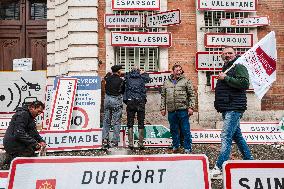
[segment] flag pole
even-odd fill
[[[230,70],[236,66],[236,64],[234,64],[226,70],[224,72],[225,74],[229,72]]]

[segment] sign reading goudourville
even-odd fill
[[[180,10],[176,9],[178,10],[172,10],[164,12],[162,12],[155,14],[146,15],[146,27],[163,27],[180,24],[181,23],[180,16]]]
[[[252,47],[253,45],[253,34],[237,34],[219,33],[206,33],[205,36],[204,41],[205,39],[205,47],[220,47],[224,46],[243,47]]]
[[[233,11],[249,11],[253,12],[256,11],[257,0],[198,0],[198,10],[214,10]]]
[[[77,79],[75,78],[60,78],[58,83],[57,84],[56,91],[52,108],[52,111],[50,121],[49,129],[52,130],[65,130],[70,129],[71,120],[73,108],[73,103],[74,103],[77,85]]]
[[[105,17],[105,27],[108,28],[114,28],[137,27],[141,27],[143,26],[142,22],[142,18],[141,15],[129,15],[111,14],[106,14]]]
[[[167,32],[112,32],[111,35],[111,40],[112,46],[145,46],[145,47],[149,46],[164,47],[170,47],[171,45],[171,33]]]
[[[254,17],[243,18],[229,19],[220,19],[220,26],[224,27],[241,26],[245,26],[249,27],[250,26],[254,27],[259,26],[265,26],[270,24],[270,21],[268,17],[266,16],[256,16]]]
[[[160,10],[160,0],[112,0],[112,10]]]
[[[39,185],[45,181],[49,184],[49,188],[64,189],[92,189],[96,188],[107,189],[119,189],[124,188],[133,189],[173,188],[184,189],[209,189],[210,187],[208,176],[208,158],[204,155],[156,155],[152,156],[119,156],[97,157],[52,157],[30,158],[17,158],[12,163],[9,180],[8,189],[41,189],[34,186]]]
[[[224,188],[229,189],[284,189],[284,160],[244,160],[242,161],[229,161],[225,163],[223,168],[224,172]]]

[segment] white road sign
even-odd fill
[[[134,156],[83,157],[51,157],[29,158],[18,158],[13,161],[11,166],[9,182],[7,189],[38,189],[46,185],[50,188],[63,189],[82,189],[80,188],[89,189],[97,188],[112,189],[116,189],[120,188],[131,189],[175,188],[182,189],[207,189],[211,188],[208,176],[208,158],[204,155],[149,155],[139,156]],[[173,183],[173,177],[175,181]]]
[[[25,71],[23,72],[0,72],[0,78],[2,78],[0,81],[0,89],[1,87],[0,96],[0,113],[15,112],[17,108],[27,104],[36,100],[40,100],[40,101],[44,102],[44,98],[46,82],[46,71]]]
[[[140,15],[130,15],[112,14],[105,14],[105,27],[108,28],[122,28],[137,27],[141,27],[143,26],[142,21],[142,16]]]
[[[166,72],[146,72],[149,74],[150,80],[146,85],[147,88],[150,88],[159,87],[163,85],[164,81],[170,77],[171,73],[172,72],[168,71]]]
[[[146,46],[166,47],[170,47],[172,42],[171,37],[171,33],[167,32],[112,32],[111,35],[111,40],[112,46],[143,46],[148,47]]]
[[[263,189],[280,189],[284,187],[284,177],[283,179],[284,171],[284,160],[243,160],[241,161],[228,161],[223,165],[224,175],[224,188],[229,189],[243,189],[241,188],[252,189],[260,188]]]
[[[112,10],[148,10],[148,11],[152,10],[156,10],[156,11],[160,10],[160,0],[112,0]]]
[[[221,71],[224,63],[221,57],[221,52],[197,52],[196,55],[196,62],[195,60],[196,66],[196,70],[199,71]]]
[[[6,187],[8,183],[8,179],[9,171],[5,171],[1,170],[0,173],[0,189],[6,189]]]
[[[160,13],[146,15],[146,27],[164,27],[173,25],[177,25],[181,23],[181,19],[180,10],[178,9],[176,10],[172,10],[164,12],[160,12]]]
[[[207,10],[212,11],[216,10],[225,11],[241,11],[254,12],[256,11],[257,1],[258,0],[198,0],[198,10]]]
[[[77,86],[77,79],[73,78],[60,78],[56,88],[55,95],[52,107],[52,111],[51,115],[50,120],[49,130],[66,130],[70,129],[71,120],[74,103]]]
[[[0,130],[6,130],[8,128],[11,118],[0,118]]]
[[[211,75],[211,90],[214,91],[215,91],[216,86],[218,79],[218,75]],[[248,91],[249,91],[253,92],[254,90],[251,84],[251,81],[250,84],[249,89],[245,90]]]
[[[265,26],[270,24],[270,20],[269,20],[268,16],[257,16],[253,17],[244,18],[228,19],[220,19],[220,26],[225,27],[232,27],[237,26],[235,27],[243,26],[250,27]]]
[[[253,45],[253,34],[237,34],[219,33],[206,33],[205,36],[205,47],[221,47],[225,46],[240,47],[252,47]]]
[[[20,59],[13,59],[13,70],[16,71],[31,71],[32,69],[32,58],[22,58]]]

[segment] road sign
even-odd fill
[[[148,11],[152,10],[156,10],[156,11],[160,10],[160,0],[126,0],[128,1],[122,0],[112,0],[112,10],[146,10]]]
[[[111,32],[111,45],[114,46],[141,46],[147,47],[151,46],[160,47],[170,47],[172,42],[171,39],[171,33],[167,32]]]
[[[195,60],[196,66],[196,70],[199,71],[221,71],[222,69],[223,64],[224,64],[222,59],[221,56],[221,52],[197,52],[196,55],[196,62]]]
[[[199,189],[207,189],[211,188],[208,176],[208,158],[204,155],[164,155],[123,156],[93,157],[51,157],[29,158],[18,158],[13,161],[11,167],[8,189],[28,189],[35,188],[36,184],[48,183],[51,189],[52,185],[55,189],[80,188],[88,189],[99,188],[109,189],[128,188],[142,189],[165,188],[171,188],[186,189],[190,188]],[[173,183],[173,177],[175,181]]]
[[[8,183],[8,179],[9,171],[5,171],[1,170],[0,173],[0,189],[6,189],[6,187]]]
[[[16,71],[31,71],[32,69],[32,58],[22,58],[20,59],[13,59],[13,70]]]
[[[238,47],[249,48],[253,46],[253,34],[241,34],[215,33],[206,33],[204,38],[205,42],[204,41],[205,47],[222,47],[227,46]]]
[[[134,15],[128,14],[130,15],[112,14],[105,14],[105,27],[108,28],[121,28],[138,27],[142,27],[143,25],[142,20],[142,16],[140,15]]]
[[[225,27],[239,27],[241,26],[250,27],[265,26],[270,24],[270,20],[269,20],[268,16],[254,16],[256,17],[239,18],[232,19],[228,19],[224,18],[220,19],[220,26]]]
[[[257,0],[198,0],[198,10],[202,10],[217,11],[215,10],[224,11],[239,11],[246,12],[244,11],[251,12],[256,12]]]
[[[229,189],[252,188],[275,189],[279,189],[284,187],[284,177],[283,179],[284,171],[284,161],[272,160],[243,160],[241,161],[228,161],[223,165],[224,175],[224,188]]]
[[[77,79],[73,78],[60,78],[56,86],[55,96],[54,98],[51,115],[50,121],[49,130],[66,130],[70,129],[71,120],[74,103],[77,86]]]
[[[180,12],[180,10],[178,9],[174,10],[172,10],[164,12],[160,12],[160,13],[146,15],[145,19],[146,27],[164,27],[168,26],[177,25],[181,23]]]
[[[216,86],[218,79],[218,75],[211,75],[211,90],[214,91],[215,91]],[[249,91],[253,92],[254,90],[251,84],[251,81],[250,84],[249,89],[245,90],[248,91]]]
[[[161,87],[163,84],[165,80],[169,79],[169,78],[171,74],[170,70],[165,72],[146,72],[149,74],[150,80],[145,86],[148,88],[150,88]]]

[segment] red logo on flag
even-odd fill
[[[55,189],[56,185],[56,179],[47,179],[45,180],[37,180],[36,183],[36,189]]]
[[[266,72],[269,76],[276,70],[276,60],[275,60],[269,56],[259,47],[256,50],[256,52],[258,59],[261,63]]]

